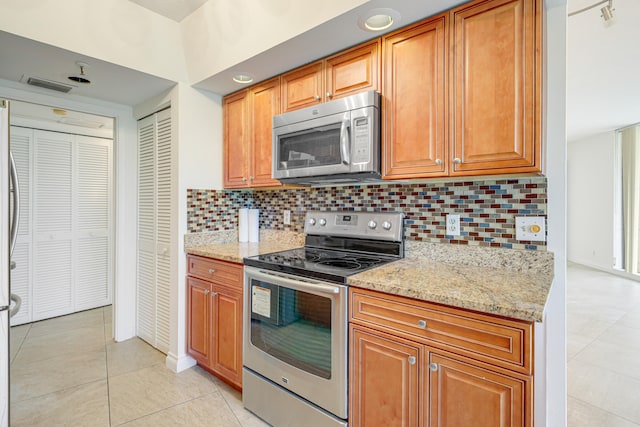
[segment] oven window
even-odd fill
[[[328,298],[252,279],[250,303],[251,319],[250,340],[254,346],[288,364],[312,374],[327,379],[331,379],[331,319],[332,301]]]
[[[342,161],[340,149],[340,142],[341,122],[336,124],[324,126],[313,129],[285,135],[279,137],[278,142],[278,170],[288,170],[318,166],[339,165]]]

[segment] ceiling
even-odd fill
[[[171,88],[175,82],[108,62],[76,53],[2,31],[0,31],[0,79],[24,83],[27,77],[35,77],[73,86],[69,94],[99,99],[126,105],[136,105]],[[68,76],[78,75],[81,69],[75,64],[79,61],[89,64],[84,73],[91,83],[86,85],[68,80]],[[52,95],[52,90],[39,88],[34,90]]]
[[[640,78],[636,77],[640,64],[640,50],[631,44],[640,39],[640,0],[613,0],[615,19],[611,25],[604,25],[598,8],[568,18],[567,71],[567,134],[570,141],[580,139],[593,134],[609,131],[640,121]],[[73,85],[72,94],[128,105],[136,105],[171,88],[175,82],[0,31],[0,79],[21,83],[27,75]],[[411,0],[371,0],[362,6],[229,69],[192,84],[196,87],[221,94],[229,93],[241,87],[230,80],[235,71],[251,72],[258,81],[374,37],[375,34],[361,30],[354,24],[365,10],[392,5],[401,15],[401,20],[395,27],[403,26],[464,1],[448,0],[419,1]],[[130,0],[140,5],[178,22],[208,0]],[[86,73],[92,84],[83,85],[69,81],[67,77],[78,73],[77,60],[89,64]],[[568,11],[574,11],[594,3],[589,0],[569,0]]]
[[[72,128],[85,128],[97,130],[112,130],[114,121],[113,118],[84,113],[70,110],[54,108],[37,104],[17,101],[11,101],[10,107],[11,109],[11,122],[23,120],[35,120],[62,125]]]
[[[177,22],[181,21],[209,0],[130,0],[130,1]]]

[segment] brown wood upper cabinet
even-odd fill
[[[224,188],[249,188],[281,185],[279,181],[272,179],[271,175],[272,143],[272,117],[280,113],[281,108],[280,97],[280,78],[276,77],[245,90],[235,93],[224,98],[223,103],[224,127]]]
[[[447,99],[446,84],[447,23],[448,15],[443,14],[383,37],[383,74],[384,78],[382,88],[383,98],[382,175],[388,179],[400,179],[447,175],[448,170],[447,153],[446,103]]]
[[[541,170],[540,115],[541,71],[541,0],[481,0],[464,5],[451,11],[451,54],[450,63],[452,138],[452,175],[468,175],[537,172]]]
[[[462,176],[535,172],[541,172],[540,108],[541,0],[477,0],[385,36],[382,40],[383,76],[382,93],[384,98],[382,152],[382,175],[386,179],[425,178],[439,176]]]
[[[376,39],[332,56],[291,71],[282,75],[282,90],[283,112],[296,110],[368,90],[379,90],[379,76],[380,72],[379,49],[380,40]]]

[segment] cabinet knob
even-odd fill
[[[462,162],[460,158],[454,158],[453,163],[456,164],[461,164]]]
[[[217,292],[213,292],[212,290],[211,295],[212,296],[214,297],[218,295],[218,293]]]
[[[440,159],[436,159],[435,162],[436,165],[440,165],[442,164],[442,160]]]
[[[327,91],[326,96],[327,98],[331,98],[333,96],[332,93],[328,92]]]
[[[429,365],[429,369],[434,372],[436,372],[438,369],[438,365],[435,363],[430,363]]]
[[[417,322],[417,326],[421,328],[426,329],[427,325],[427,324],[426,320],[420,320]]]
[[[254,180],[254,177],[252,176],[251,175],[249,179],[252,181]]]
[[[319,100],[322,98],[318,95],[316,95],[315,98],[315,100]]]
[[[408,359],[408,363],[411,365],[415,365],[416,363],[416,357],[414,356],[409,356]]]
[[[207,295],[211,292],[210,291],[205,289],[204,292],[205,295]]]
[[[242,181],[245,182],[247,181],[247,178],[246,177],[242,177]]]
[[[209,271],[209,274],[213,274],[215,271],[215,269],[211,268],[207,271]]]

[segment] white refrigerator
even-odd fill
[[[20,298],[11,293],[10,280],[11,271],[15,265],[11,260],[17,232],[19,213],[19,187],[15,164],[11,155],[9,143],[9,102],[0,98],[0,236],[1,240],[0,249],[0,427],[9,426],[9,336],[10,332],[9,319],[20,309]]]

